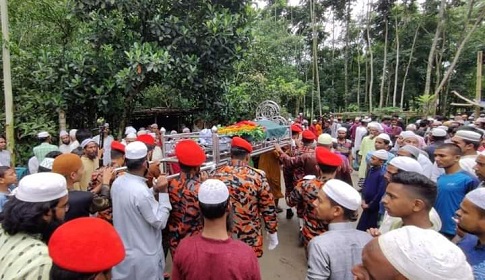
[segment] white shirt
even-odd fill
[[[79,147],[80,145],[78,141],[77,140],[72,142],[71,141],[70,147],[70,151],[71,151]]]
[[[103,151],[104,149],[103,156],[103,166],[108,166],[111,162],[111,144],[114,140],[113,136],[109,135],[105,137],[104,136],[103,147]],[[100,137],[98,134],[96,137],[95,135],[92,139],[98,144],[100,143]]]
[[[367,128],[362,126],[358,126],[356,129],[355,139],[354,144],[354,148],[355,146],[356,151],[360,150],[361,143],[363,138],[367,133]]]
[[[59,146],[59,151],[63,153],[63,154],[67,154],[71,152],[72,150],[70,145],[62,144],[60,145]]]
[[[113,223],[124,244],[126,252],[126,257],[121,263],[114,267],[112,271],[113,279],[142,280],[163,279],[163,275],[165,263],[162,245],[162,229],[165,228],[171,208],[168,193],[160,193],[158,202],[154,197],[152,190],[147,187],[145,178],[127,173],[115,180],[111,189],[111,196],[113,203]]]
[[[387,211],[386,211],[383,218],[382,222],[379,228],[380,233],[383,234],[395,229],[400,228],[403,226],[402,218],[398,217],[393,217],[389,215]],[[432,228],[433,230],[438,232],[441,230],[442,224],[441,220],[438,213],[437,212],[434,208],[432,208],[429,213],[429,218],[432,224]]]
[[[432,176],[433,168],[433,164],[429,159],[429,158],[424,155],[420,153],[417,159],[418,163],[421,165],[423,169],[422,174],[427,177],[429,178]]]

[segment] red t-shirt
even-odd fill
[[[208,239],[200,235],[191,236],[183,239],[177,248],[173,264],[171,280],[199,280],[222,279],[245,280],[260,280],[261,276],[258,262],[253,250],[250,246],[238,240],[231,239],[221,240]]]

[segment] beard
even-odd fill
[[[47,245],[50,239],[50,238],[56,229],[63,224],[64,221],[58,219],[54,212],[53,213],[53,217],[51,221],[49,222],[45,222],[43,229],[41,233],[41,240]]]
[[[63,140],[62,143],[66,145],[69,145],[70,144],[70,140]]]

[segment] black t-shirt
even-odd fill
[[[93,193],[86,191],[70,190],[69,193],[69,209],[66,213],[65,218],[65,222],[76,218],[85,217],[89,217],[90,214],[89,210],[93,200]]]

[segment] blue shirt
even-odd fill
[[[5,193],[0,193],[0,214],[3,210],[3,208],[5,204],[8,200],[8,195]]]
[[[471,234],[467,234],[461,241],[457,243],[457,246],[461,248],[465,254],[468,262],[472,267],[475,279],[477,280],[481,280],[485,279],[485,245],[480,244],[477,236]]]
[[[463,170],[452,174],[443,174],[437,178],[438,195],[434,206],[440,217],[443,225],[440,232],[443,233],[453,235],[456,233],[456,224],[452,218],[454,216],[466,194],[477,187],[479,183],[477,179]]]

